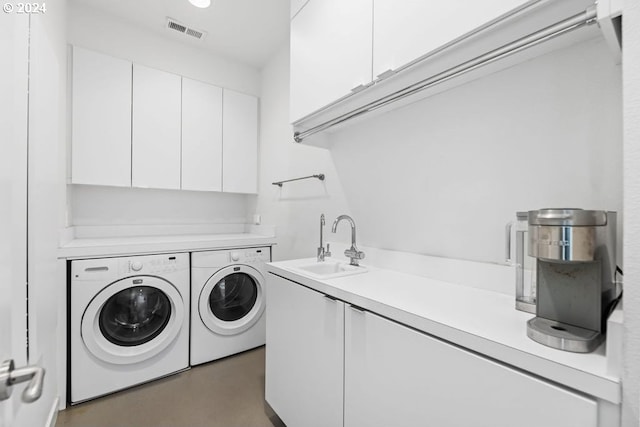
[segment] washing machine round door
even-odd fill
[[[223,335],[236,335],[248,329],[258,321],[264,310],[264,276],[256,269],[247,265],[231,265],[218,271],[209,278],[202,290],[199,297],[199,312],[201,320],[212,332]]]
[[[90,352],[96,357],[106,362],[117,364],[129,364],[144,361],[156,355],[169,346],[180,332],[184,318],[184,302],[180,293],[169,281],[153,276],[135,276],[114,282],[103,289],[91,300],[82,316],[81,325],[82,340]]]

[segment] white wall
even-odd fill
[[[203,224],[207,223],[226,224],[244,224],[247,219],[247,196],[234,194],[171,190],[111,187],[105,186],[75,185],[69,187],[69,196],[70,204],[73,208],[73,217],[72,222],[76,226],[123,225]]]
[[[261,85],[260,148],[259,196],[250,202],[249,213],[259,213],[262,218],[262,223],[275,226],[279,244],[274,248],[273,259],[278,260],[316,256],[316,249],[319,245],[319,218],[321,213],[325,213],[327,220],[325,235],[329,238],[331,223],[337,215],[349,212],[339,180],[328,150],[297,144],[292,140],[292,127],[288,124],[289,112],[289,52],[287,43],[263,69]],[[322,173],[326,175],[325,182],[314,179],[285,183],[281,189],[271,182],[312,175]],[[349,236],[346,229],[338,232]]]
[[[80,46],[148,66],[256,96],[260,94],[260,73],[256,69],[215,56],[190,44],[184,44],[140,28],[128,22],[87,6],[78,1],[71,1],[68,8],[68,44]],[[139,189],[110,187],[68,185],[67,225],[90,225],[193,224],[246,222],[248,201],[256,197],[248,195],[189,191]]]
[[[170,37],[163,37],[111,15],[82,4],[81,0],[69,1],[68,14],[68,44],[84,47],[151,67],[156,68],[245,93],[259,96],[260,88],[260,72],[254,68],[213,55],[191,44],[178,42]]]
[[[640,71],[640,8],[640,3],[636,0],[627,0],[624,4],[624,23],[623,30],[624,50],[623,54],[624,108],[624,201],[625,223],[624,258],[625,285],[624,304],[624,343],[623,352],[624,356],[623,387],[623,427],[639,427],[640,421],[640,289],[637,285],[640,281]]]
[[[501,263],[504,259],[504,226],[518,211],[550,207],[576,207],[622,211],[621,69],[613,61],[604,43],[598,39],[545,55],[383,115],[358,123],[330,135],[332,156],[348,202],[358,226],[359,240],[363,245],[423,254]]]

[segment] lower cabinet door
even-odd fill
[[[270,273],[267,278],[266,293],[266,401],[288,427],[338,427],[343,425],[343,366],[344,344],[344,303]]]
[[[345,348],[344,427],[403,427],[431,426],[444,427],[597,427],[597,404],[594,400],[526,374],[368,312],[362,312],[348,305],[345,311]]]

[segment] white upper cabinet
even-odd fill
[[[348,94],[353,89],[372,81],[372,19],[373,7],[372,0],[310,0],[291,21],[291,31],[290,118],[291,122],[295,122],[302,118]]]
[[[568,29],[557,25],[574,16],[586,23],[594,13],[593,0],[488,0],[484,1],[464,0],[449,1],[423,0],[354,0],[346,2],[338,0],[309,0],[291,20],[290,65],[290,119],[298,142],[330,128],[336,123],[344,123],[352,117],[360,117],[362,112],[374,109],[378,112],[388,111],[546,53],[595,36],[599,31],[597,26],[572,25],[571,36],[549,37],[535,49],[516,49],[496,60],[487,60],[492,66],[463,67],[451,78],[441,79],[436,77],[459,67],[474,58],[486,57],[490,52],[542,31],[553,25],[568,33]],[[619,16],[608,24],[603,10],[612,15],[617,14],[601,0],[597,9],[599,28],[609,28],[613,46],[618,45],[617,33],[620,23]],[[326,138],[309,138],[308,143],[326,147]],[[300,6],[300,0],[291,0],[292,9]]]
[[[224,192],[257,194],[258,143],[258,98],[225,89],[223,93],[223,175],[222,188]]]
[[[135,64],[133,68],[132,163],[132,186],[137,187],[142,187],[172,189],[179,189],[181,176],[181,77],[177,75]]]
[[[222,191],[222,114],[222,88],[190,79],[182,78],[182,189],[191,190]]]
[[[72,151],[71,182],[77,184],[109,185],[114,186],[131,186],[131,104],[132,62],[115,58],[73,46],[72,87],[71,105],[72,113]]]
[[[480,2],[473,0],[443,1],[438,0],[375,0],[373,18],[373,75],[378,76],[389,70],[394,70],[454,41],[461,37],[481,28],[526,4],[535,2],[520,0],[487,0]]]
[[[176,189],[257,194],[258,144],[258,98],[137,64],[80,48],[73,47],[71,108],[72,112],[72,154],[71,183],[165,189]]]

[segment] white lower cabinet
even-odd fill
[[[541,379],[356,307],[270,273],[267,282],[266,400],[288,427],[338,426],[351,427],[407,427],[426,426],[449,427],[598,427],[598,404],[596,400]]]
[[[371,313],[357,310],[347,305],[345,316],[345,402],[344,425],[350,427],[402,426],[475,427],[596,427],[598,416],[597,402],[591,399],[409,328]]]
[[[272,274],[268,274],[266,314],[267,318],[266,373],[265,399],[288,427],[337,427],[343,425],[343,372],[344,338],[344,303]]]

